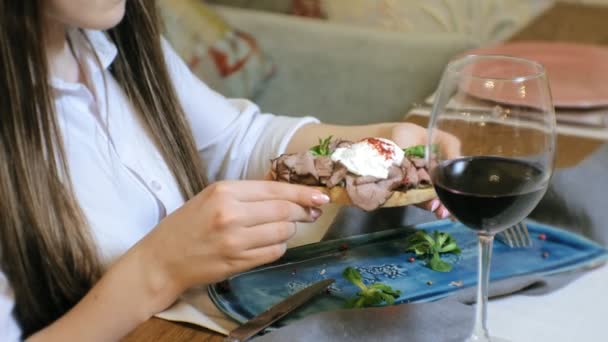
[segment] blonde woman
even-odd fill
[[[262,179],[271,158],[283,152],[307,149],[320,136],[332,135],[352,139],[370,136],[388,136],[404,146],[424,142],[427,132],[418,126],[391,123],[357,127],[324,126],[312,118],[290,118],[263,114],[249,101],[225,99],[196,79],[159,34],[156,10],[151,0],[0,0],[0,329],[2,340],[88,341],[120,339],[139,324],[169,306],[188,287],[220,281],[230,275],[276,260],[285,252],[285,243],[295,232],[294,222],[316,220],[322,213],[318,207],[329,201],[324,195],[306,187],[252,179]],[[435,203],[436,214],[445,214],[444,208]]]

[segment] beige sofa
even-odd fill
[[[444,66],[451,57],[475,45],[471,39],[461,34],[409,34],[388,32],[372,29],[362,28],[291,16],[280,13],[214,5],[215,9],[236,28],[249,32],[257,38],[263,49],[270,55],[277,65],[277,72],[269,82],[265,90],[254,99],[265,111],[293,116],[313,115],[328,123],[357,124],[396,120],[401,119],[411,106],[430,94],[435,89]],[[263,7],[265,1],[255,4]],[[272,1],[266,1],[269,10]]]

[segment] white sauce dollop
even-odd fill
[[[400,165],[404,157],[403,150],[390,140],[381,138],[368,138],[354,144],[347,148],[337,148],[330,157],[335,162],[340,162],[352,173],[361,176],[372,176],[382,180],[388,177],[389,168],[393,165]]]

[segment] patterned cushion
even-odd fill
[[[265,81],[273,74],[275,68],[272,62],[260,49],[254,37],[247,33],[234,29],[210,8],[200,0],[160,0],[159,4],[165,27],[165,36],[179,54],[186,62],[194,73],[212,88],[228,97],[238,97],[251,98],[264,88]]]
[[[227,6],[263,11],[278,13],[283,14],[289,13],[291,6],[291,0],[205,0],[206,3]]]
[[[325,18],[326,16],[322,9],[321,0],[291,0],[291,14],[305,17],[316,18]]]

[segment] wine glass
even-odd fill
[[[555,125],[555,115],[549,87],[543,66],[530,60],[504,56],[488,56],[470,55],[452,61],[446,67],[435,100],[429,125],[429,145],[427,149],[427,160],[438,197],[454,217],[467,227],[477,232],[479,239],[479,269],[476,314],[473,332],[468,341],[500,341],[490,337],[486,326],[489,273],[494,235],[523,220],[535,207],[546,192],[553,170],[556,144]],[[442,141],[453,141],[445,149],[432,148]]]

